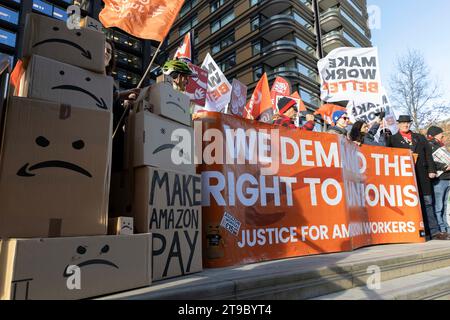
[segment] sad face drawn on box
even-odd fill
[[[98,247],[92,247],[85,245],[79,245],[74,251],[75,255],[72,258],[72,262],[68,263],[64,269],[63,273],[63,277],[66,278],[74,274],[69,271],[69,266],[75,266],[82,270],[86,267],[91,266],[103,266],[109,269],[115,269],[120,270],[119,266],[113,262],[107,259],[108,254],[111,248],[108,244]],[[78,262],[83,259],[85,261]]]
[[[121,230],[130,230],[132,233],[133,231],[132,221],[130,221],[122,220],[121,225]]]
[[[166,150],[174,150],[178,151],[179,155],[179,157],[184,159],[190,162],[190,153],[185,151],[180,145],[182,145],[183,139],[187,137],[180,135],[173,137],[178,140],[178,144],[169,143],[167,144],[163,144],[155,148],[156,149],[152,152],[154,156],[155,155]],[[166,136],[167,132],[168,131],[164,128],[160,128],[160,133],[162,136]],[[168,139],[164,137],[163,137],[163,141]]]
[[[105,101],[102,97],[98,97],[94,94],[88,90],[77,85],[69,84],[64,84],[62,85],[54,86],[50,89],[55,90],[65,90],[76,91],[89,96],[96,102],[96,106],[101,109],[107,110],[108,109],[107,105]],[[71,78],[66,76],[67,72],[63,71],[65,70],[60,70],[59,73],[59,81],[64,81],[64,77],[69,79]],[[84,83],[87,85],[93,82],[93,79],[90,77],[86,77]]]
[[[81,56],[85,59],[92,60],[92,55],[90,51],[85,49],[78,44],[74,42],[61,38],[62,37],[58,38],[60,29],[61,28],[57,26],[53,26],[50,25],[47,27],[51,28],[52,32],[53,38],[46,39],[32,44],[32,47],[35,48],[40,46],[44,46],[48,44],[52,44],[57,43],[62,44],[69,49],[76,50],[80,52],[80,56]],[[77,37],[82,37],[83,33],[80,31],[76,31],[76,33],[75,33]]]
[[[21,177],[34,177],[37,170],[52,168],[59,168],[72,171],[78,174],[84,175],[89,178],[93,178],[92,177],[91,173],[85,169],[73,163],[67,161],[59,160],[49,160],[34,164],[30,166],[30,163],[27,163],[18,170],[17,175]],[[50,147],[51,142],[43,136],[38,136],[35,140],[36,145],[42,148],[42,149],[46,149]],[[72,143],[73,150],[82,151],[85,146],[85,142],[82,140],[77,140]]]
[[[186,113],[186,110],[180,105],[181,101],[180,96],[178,95],[172,95],[172,93],[169,93],[168,96],[169,100],[168,98],[166,102],[165,100],[165,104],[168,105],[174,106],[181,110],[184,113]]]

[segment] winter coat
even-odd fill
[[[418,158],[415,166],[416,170],[417,180],[422,195],[433,195],[433,190],[431,180],[429,177],[429,173],[436,173],[436,170],[432,155],[431,147],[427,140],[422,134],[412,133],[412,144],[411,146],[405,141],[400,133],[399,133],[388,138],[387,143],[387,147],[399,148],[406,149],[410,149],[414,153],[418,154]]]

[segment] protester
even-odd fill
[[[373,124],[369,130],[369,125],[363,121],[358,121],[353,125],[349,135],[350,140],[359,146],[364,145],[380,146],[383,145],[376,141],[375,137],[381,125],[381,119],[377,117]]]
[[[186,92],[186,88],[189,78],[193,73],[189,66],[185,61],[179,60],[169,60],[163,65],[162,70],[165,75],[170,76],[173,80],[173,85],[174,89],[182,92]]]
[[[450,162],[445,162],[446,157],[449,161],[450,153],[445,147],[446,138],[444,134],[444,130],[440,127],[432,126],[427,130],[427,137],[432,150],[435,165],[439,176],[433,180],[434,196],[434,210],[439,226],[441,232],[446,232],[450,234],[450,227],[446,218],[447,201],[450,191]],[[443,156],[439,155],[442,151]]]
[[[347,137],[348,133],[346,129],[348,127],[349,119],[348,114],[344,111],[335,111],[332,116],[332,120],[335,125],[336,126],[330,127],[326,132],[331,133],[341,135]]]
[[[280,105],[285,106],[277,112],[273,117],[273,124],[279,126],[283,126],[291,129],[295,129],[297,128],[296,124],[298,115],[298,109],[296,101],[288,98],[284,96],[280,101]],[[282,101],[284,99],[287,101]]]
[[[300,128],[301,130],[306,131],[313,131],[315,127],[315,118],[312,112],[306,111],[303,112],[306,121]]]
[[[124,115],[126,103],[136,100],[138,95],[139,95],[140,89],[134,89],[122,91],[119,91],[117,84],[114,82],[113,93],[113,131],[124,123],[122,117]],[[123,160],[124,158],[123,152],[124,152],[125,139],[124,130],[119,127],[115,135],[113,140],[112,163],[112,171],[116,172],[123,170],[124,166]],[[111,76],[116,67],[115,50],[113,42],[107,38],[105,45],[105,54],[104,58],[106,75]],[[121,120],[123,121],[119,124]]]
[[[412,121],[410,116],[406,115],[401,115],[398,120],[399,132],[388,139],[387,146],[397,148],[410,149],[417,156],[415,168],[416,168],[416,174],[419,190],[419,194],[421,202],[428,239],[439,240],[450,240],[449,235],[445,232],[440,232],[433,206],[432,188],[431,179],[436,178],[436,171],[432,156],[431,147],[426,138],[422,135],[411,131],[411,125]]]

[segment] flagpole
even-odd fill
[[[140,89],[145,79],[148,75],[155,60],[160,50],[165,39],[165,37],[159,44],[144,74],[141,79],[136,88]],[[112,138],[114,139],[115,136],[117,132],[120,127],[122,122],[124,119],[127,112],[130,107],[130,103],[128,102],[122,115],[113,133]]]

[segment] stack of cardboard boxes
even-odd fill
[[[69,30],[64,22],[31,13],[27,18],[24,37],[23,61],[25,67],[15,92],[18,96],[9,98],[1,132],[0,171],[0,298],[5,299],[75,299],[96,296],[151,285],[151,257],[152,239],[150,234],[114,236],[107,236],[108,204],[112,139],[113,78],[104,75],[104,51],[105,37],[103,33],[88,29]],[[117,226],[113,229],[130,228],[129,221]]]
[[[153,236],[153,281],[184,275],[202,270],[201,177],[196,174],[196,167],[194,163],[194,137],[189,99],[186,95],[175,90],[167,83],[158,83],[143,90],[128,121],[127,151],[129,167],[134,168],[134,199],[132,207],[136,231],[144,233],[151,232]]]

